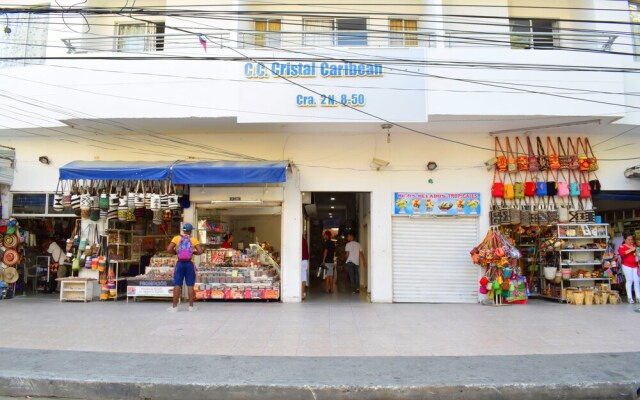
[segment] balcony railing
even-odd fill
[[[198,36],[191,34],[147,34],[143,35],[121,35],[99,36],[63,39],[62,40],[66,47],[68,53],[116,52],[133,53],[140,53],[161,51],[165,50],[175,52],[201,50],[202,46],[199,41]],[[216,32],[214,33],[207,33],[207,47],[212,48],[235,47],[235,43],[231,43],[229,32]]]
[[[448,47],[503,47],[515,49],[543,49],[607,51],[611,51],[611,48],[618,36],[610,34],[583,32],[550,32],[540,33],[502,32],[466,32],[462,33],[447,31],[445,35],[445,42]]]
[[[618,35],[586,32],[523,33],[517,32],[463,32],[446,31],[444,36],[439,36],[432,32],[419,31],[393,32],[345,31],[284,32],[244,31],[239,33],[237,39],[232,38],[231,33],[225,32],[206,32],[207,48],[221,48],[232,47],[252,49],[266,49],[312,47],[434,47],[442,40],[446,47],[495,47],[511,49],[542,49],[604,51],[610,51]],[[174,53],[201,51],[202,46],[195,34],[148,34],[144,35],[126,35],[96,36],[62,39],[69,53],[112,52],[135,53],[133,54],[162,51],[170,51]]]
[[[382,32],[346,30],[328,30],[326,31],[282,31],[276,32],[254,31],[244,31],[239,34],[238,41],[238,47],[251,48],[296,47],[334,47],[341,46],[356,47],[360,46],[373,47],[435,47],[431,32],[404,31]]]

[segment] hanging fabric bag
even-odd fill
[[[66,187],[63,180],[63,199],[62,204],[63,202],[63,208],[70,208],[71,206],[71,191],[70,182],[66,181],[67,184]]]
[[[564,178],[564,173],[561,169],[560,172],[558,176],[557,189],[558,193],[556,194],[560,197],[568,197],[570,194],[569,185],[566,180],[565,176]]]
[[[143,183],[139,180],[137,184],[136,189],[134,196],[134,205],[136,209],[140,209],[140,208],[144,209],[145,192]]]
[[[99,207],[101,211],[108,211],[110,206],[109,194],[107,192],[106,182],[105,184],[104,181],[100,191],[99,203]]]
[[[114,182],[110,182],[109,189],[109,211],[116,211],[116,215],[118,210],[119,202],[119,196],[117,192],[116,186]]]
[[[498,170],[494,170],[493,182],[492,187],[492,196],[495,198],[503,198],[504,196],[504,183],[501,181],[500,176],[497,171]],[[496,181],[496,174],[498,177],[498,181]]]
[[[518,171],[528,171],[529,169],[528,161],[528,157],[520,140],[519,137],[516,137],[516,153],[517,167]]]
[[[558,222],[561,223],[565,223],[569,222],[569,205],[567,204],[561,204],[558,209]]]
[[[539,180],[542,178],[536,178],[536,196],[538,197],[542,197],[547,196],[547,182],[543,180]]]
[[[540,137],[536,137],[537,149],[539,168],[540,171],[545,171],[549,169],[549,160],[547,155],[546,155],[544,147],[542,141]]]
[[[508,176],[509,181],[511,181],[510,183],[504,183],[504,193],[503,198],[507,200],[511,200],[515,198],[515,193],[514,184],[512,183],[511,175],[509,174],[504,174]]]
[[[561,168],[561,165],[559,159],[559,155],[558,155],[550,137],[548,135],[546,139],[547,145],[547,154],[549,166],[549,169],[553,170],[557,170]]]
[[[159,191],[158,186],[156,185],[150,199],[151,203],[150,204],[150,209],[153,211],[159,211],[161,208],[161,197]],[[154,217],[155,219],[155,215],[154,213]]]
[[[585,147],[581,138],[577,138],[577,146],[578,150],[580,153],[578,155],[579,171],[584,172],[590,171],[590,160],[588,156],[587,155],[586,147]]]
[[[503,148],[498,137],[496,135],[494,142],[494,151],[496,162],[496,167],[497,171],[502,172],[506,172],[508,168],[507,165],[507,158]]]
[[[599,168],[598,162],[596,157],[592,149],[592,147],[588,138],[584,138],[584,143],[586,150],[586,154],[589,160],[589,171],[597,171]]]
[[[146,188],[144,199],[144,205],[145,209],[150,210],[151,210],[151,204],[152,188],[152,184],[149,184]]]
[[[81,197],[77,184],[77,182],[73,182],[71,190],[72,190],[71,197],[71,207],[74,212],[77,215],[81,214],[80,213]]]
[[[53,205],[53,210],[57,212],[60,212],[64,210],[63,199],[63,190],[61,187],[61,180],[59,180],[57,186],[55,194],[54,192]]]
[[[168,207],[170,210],[174,210],[179,208],[179,203],[178,196],[176,193],[175,187],[172,185],[170,185],[170,191],[168,197]]]
[[[127,187],[127,208],[133,210],[135,209],[135,196],[136,196],[134,188],[132,183],[130,181]]]
[[[570,196],[573,197],[579,197],[580,193],[579,181],[574,170],[571,170],[569,174],[570,182],[569,181]]]
[[[582,199],[586,199],[591,197],[591,188],[589,184],[589,182],[584,179],[584,174],[580,174],[581,179],[580,184],[580,193],[579,198]]]
[[[511,145],[509,137],[505,138],[506,143],[507,165],[507,171],[511,173],[513,173],[517,171],[517,160],[514,153],[512,148]]]
[[[169,207],[169,200],[168,202],[169,197],[168,190],[167,188],[169,184],[170,183],[166,182],[162,186],[161,199],[160,197],[161,206],[161,210],[167,210]]]
[[[601,193],[601,184],[595,172],[593,172],[594,177],[595,178],[591,179],[590,178],[591,173],[587,173],[588,175],[590,190],[592,195]]]
[[[535,154],[533,150],[533,147],[529,136],[527,136],[526,141],[527,139],[528,169],[531,172],[536,172],[540,171],[540,165],[538,159]]]
[[[579,161],[577,149],[573,142],[571,138],[569,138],[571,137],[567,138],[567,148],[569,160],[569,164],[568,169],[573,170],[578,170],[579,168]]]
[[[527,197],[531,197],[535,196],[536,190],[536,183],[532,180],[531,176],[528,171],[525,175],[524,190],[526,198]]]
[[[547,173],[547,183],[546,181],[547,189],[547,196],[556,196],[558,193],[557,179],[554,175],[553,170],[548,170]]]

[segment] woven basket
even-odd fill
[[[573,296],[574,302],[573,304],[578,305],[583,305],[584,303],[585,297],[585,293],[581,291],[576,291]]]
[[[609,298],[610,292],[606,291],[602,291],[600,292],[599,293],[599,297],[601,298],[600,300],[602,305],[606,304],[609,300]]]
[[[574,295],[577,291],[579,289],[568,287],[570,288],[566,288],[566,297],[567,301],[569,304],[573,304],[574,302]]]
[[[609,304],[616,304],[621,303],[621,299],[618,291],[611,291],[609,294]]]
[[[593,289],[585,289],[584,292],[584,301],[585,305],[593,305],[594,302],[595,292]]]

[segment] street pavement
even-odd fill
[[[0,302],[0,396],[32,396],[83,399],[153,398],[278,399],[495,399],[499,398],[538,399],[637,399],[640,386],[640,316],[630,304],[574,306],[533,299],[526,305],[496,307],[476,305],[430,304],[368,304],[363,295],[339,294],[315,294],[302,304],[264,303],[198,303],[198,311],[189,313],[183,304],[179,313],[167,313],[167,301],[62,303],[50,296],[19,297]]]

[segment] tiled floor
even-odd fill
[[[3,341],[1,347],[152,353],[278,356],[470,356],[493,355],[588,353],[627,351],[640,351],[640,341],[632,340],[640,330],[640,313],[633,313],[634,307],[627,304],[599,306],[573,306],[533,299],[528,305],[496,307],[476,305],[430,304],[367,304],[365,295],[311,293],[309,299],[301,304],[263,303],[201,303],[197,312],[166,313],[167,302],[58,303],[55,298],[40,296],[0,301],[0,337],[12,339]]]

